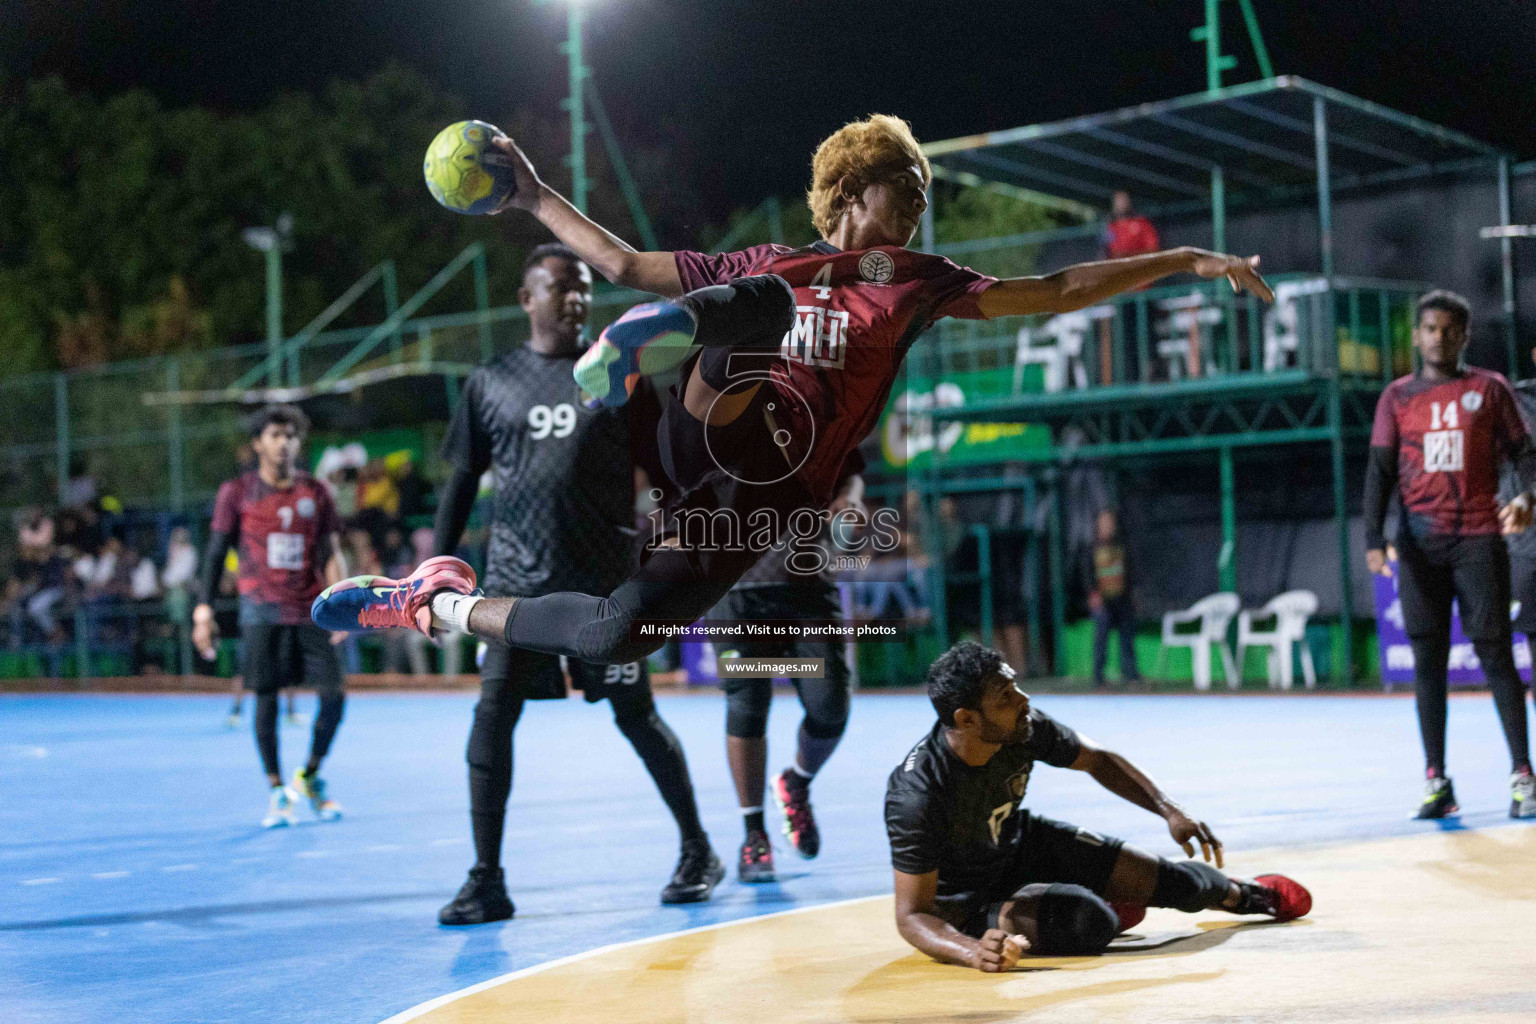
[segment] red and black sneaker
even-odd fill
[[[738,863],[738,877],[740,882],[748,884],[764,883],[776,881],[772,849],[768,836],[763,832],[750,832],[740,848]]]
[[[1237,880],[1241,890],[1241,897],[1238,905],[1232,912],[1238,914],[1261,914],[1269,916],[1281,923],[1306,916],[1312,908],[1312,897],[1306,888],[1286,876],[1274,874],[1256,876],[1251,882]]]
[[[1147,909],[1144,905],[1133,903],[1111,902],[1110,906],[1117,916],[1119,921],[1118,933],[1123,933],[1139,924],[1145,919]]]
[[[797,853],[804,859],[813,859],[818,855],[820,838],[809,800],[809,789],[803,780],[795,779],[800,785],[791,784],[792,769],[786,769],[773,779],[771,788],[776,803],[784,818],[784,833]]]

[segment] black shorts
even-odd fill
[[[1406,634],[1410,637],[1445,637],[1449,635],[1453,599],[1458,604],[1462,632],[1470,639],[1510,643],[1511,570],[1505,542],[1498,534],[1463,537],[1405,537],[1399,544],[1399,592]]]
[[[1101,835],[1065,822],[1022,812],[1024,833],[1016,859],[1003,877],[996,879],[987,895],[942,899],[943,916],[968,936],[979,938],[990,928],[995,928],[1001,908],[1023,886],[1040,883],[1067,883],[1080,885],[1102,896],[1106,893],[1110,877],[1125,841]]]
[[[733,589],[722,603],[733,622],[790,621],[824,623],[841,621],[841,610],[835,589],[829,585],[761,585]],[[851,673],[847,662],[845,640],[823,637],[803,640],[783,639],[760,641],[737,640],[721,641],[717,646],[733,650],[744,658],[824,658],[824,681],[845,687],[851,684]],[[771,680],[726,676],[719,681],[726,694],[769,682]]]
[[[243,687],[259,694],[276,692],[280,689],[299,686],[311,687],[318,691],[343,688],[343,673],[337,649],[331,642],[329,633],[310,623],[294,624],[247,624],[240,626]]]
[[[615,700],[619,703],[642,696],[647,700],[652,699],[647,661],[642,660],[620,665],[598,665],[556,655],[511,648],[503,644],[489,644],[481,669],[482,688],[506,689],[511,697],[527,700],[564,699],[567,695],[565,676],[569,672],[572,688],[582,692],[586,702],[592,703],[606,699]]]

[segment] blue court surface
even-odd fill
[[[518,916],[510,922],[457,930],[437,927],[435,910],[455,893],[471,860],[462,751],[474,698],[467,694],[354,695],[325,774],[348,813],[342,822],[264,832],[265,792],[246,718],[237,732],[224,728],[226,698],[183,696],[9,696],[0,699],[0,1021],[375,1022],[429,999],[528,966],[602,945],[891,889],[881,812],[885,777],[934,720],[921,696],[858,696],[846,740],[813,789],[824,851],[814,863],[779,850],[780,883],[747,888],[728,878],[709,905],[668,909],[655,900],[676,859],[676,832],[639,762],[612,725],[607,707],[573,700],[530,704],[519,728],[505,861]],[[1420,751],[1410,698],[1297,696],[1041,696],[1038,705],[1092,737],[1127,753],[1218,832],[1231,851],[1504,824],[1508,799],[1506,755],[1490,702],[1483,694],[1452,699],[1449,762],[1464,812],[1458,823],[1406,821],[1420,791]],[[723,757],[723,704],[713,695],[660,700],[661,711],[685,741],[707,826],[722,858],[733,860],[740,829]],[[1030,787],[1029,807],[1176,855],[1160,821],[1114,798],[1077,773],[1041,768]],[[786,762],[799,716],[793,697],[777,699],[771,724],[771,765]],[[307,729],[282,729],[285,772],[305,753]]]

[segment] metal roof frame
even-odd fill
[[[1514,166],[1513,155],[1462,133],[1297,76],[1287,75],[1097,114],[932,142],[923,147],[938,178],[1012,189],[1039,190],[1059,197],[1057,204],[1080,212],[1105,210],[1112,192],[1125,188],[1136,192],[1143,213],[1170,216],[1210,211],[1214,249],[1226,249],[1225,227],[1228,204],[1251,207],[1284,203],[1315,194],[1319,221],[1320,265],[1324,277],[1334,276],[1332,197],[1336,192],[1405,182],[1434,175],[1484,170],[1497,175],[1498,225],[1510,224],[1510,175],[1530,171],[1532,163]],[[1501,238],[1504,318],[1511,366],[1515,366],[1515,300],[1512,239]],[[932,239],[931,208],[925,218],[924,239]]]

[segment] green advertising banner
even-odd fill
[[[1046,425],[1015,423],[945,423],[936,430],[932,412],[935,408],[955,408],[980,399],[1008,397],[1015,394],[1014,369],[1010,367],[982,371],[952,374],[939,381],[904,377],[893,391],[879,425],[882,458],[888,469],[903,471],[926,468],[938,450],[945,465],[1001,462],[1033,455],[1052,447],[1051,431]],[[1022,383],[1039,390],[1038,379]]]

